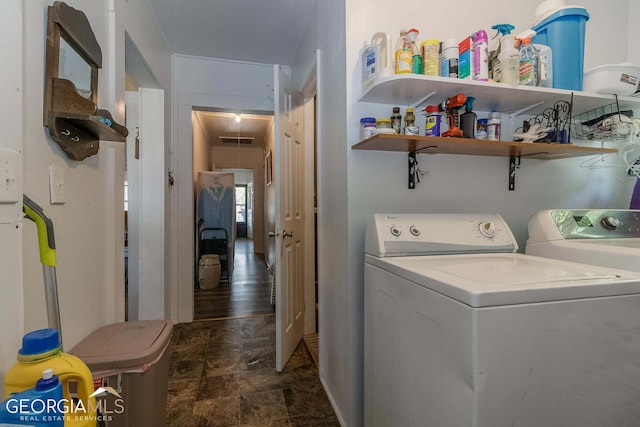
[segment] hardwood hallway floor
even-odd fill
[[[274,310],[270,300],[272,277],[263,258],[253,253],[253,241],[245,238],[236,239],[234,268],[231,282],[222,280],[219,287],[212,289],[194,289],[194,320],[252,316],[258,315],[273,314]]]

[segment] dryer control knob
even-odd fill
[[[495,230],[496,232],[495,225],[491,222],[481,222],[478,227],[479,230],[482,235],[489,238],[493,238],[495,235]]]
[[[396,226],[392,226],[390,229],[391,234],[396,237],[399,237],[401,235],[401,231]]]
[[[618,227],[622,225],[622,221],[616,217],[614,216],[607,216],[602,218],[601,223],[606,229],[610,230],[614,230]]]

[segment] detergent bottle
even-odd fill
[[[12,394],[24,392],[32,388],[41,379],[44,370],[51,369],[53,375],[57,377],[61,384],[63,399],[65,403],[64,427],[95,427],[97,423],[97,409],[95,397],[91,397],[94,390],[91,372],[84,362],[75,356],[63,353],[60,346],[58,330],[49,328],[38,330],[25,334],[22,341],[22,347],[17,354],[17,362],[7,372],[5,376],[5,398],[10,398]],[[71,394],[70,383],[77,383],[77,400]]]
[[[13,394],[0,404],[0,426],[21,426],[44,427],[64,427],[64,407],[66,403],[63,399],[62,387],[57,376],[53,375],[53,369],[47,369],[43,371],[42,377],[36,382],[35,387],[22,392]]]
[[[394,66],[392,57],[390,36],[386,33],[378,32],[373,35],[370,44],[365,43],[362,54],[362,84],[365,89],[374,81],[379,77],[386,76],[393,74],[393,70]]]

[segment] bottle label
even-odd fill
[[[428,136],[440,136],[440,115],[435,114],[427,116],[426,124],[426,128],[425,135]]]
[[[529,60],[522,60],[520,63],[519,73],[520,77],[520,85],[534,85],[534,66],[533,61]]]
[[[458,58],[451,58],[453,59],[449,59],[449,67],[448,76],[451,78],[458,78]]]
[[[408,73],[412,73],[412,52],[408,50],[403,49],[396,52],[396,65],[395,70],[396,74]]]
[[[368,47],[365,52],[365,65],[364,72],[365,70],[364,80],[366,81],[373,77],[375,77],[376,73],[376,49],[373,47]]]

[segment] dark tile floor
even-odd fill
[[[275,315],[195,322],[175,326],[171,346],[171,369],[170,373],[167,415],[169,427],[250,426],[256,427],[339,426],[336,416],[320,382],[317,368],[302,341],[281,373],[275,371]]]

